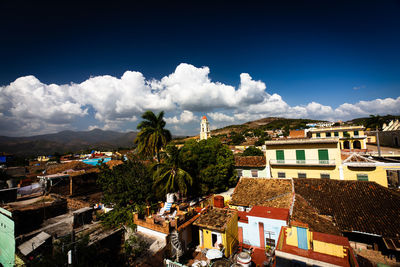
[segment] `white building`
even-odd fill
[[[200,140],[205,140],[210,137],[209,123],[207,117],[205,116],[203,116],[201,121],[200,128],[201,128],[200,133]]]

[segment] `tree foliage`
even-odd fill
[[[194,140],[187,141],[181,149],[179,155],[182,168],[190,173],[194,180],[191,194],[196,195],[212,193],[224,191],[230,187],[235,185],[236,181],[236,177],[234,174],[234,158],[233,154],[229,148],[221,143],[219,139],[215,138],[209,138],[209,139],[198,142]]]
[[[230,142],[231,145],[239,145],[244,142],[245,142],[245,138],[242,133],[237,133],[232,131],[230,134],[231,141]]]
[[[250,147],[246,148],[242,154],[244,156],[263,156],[264,154],[261,150],[253,146],[248,146]]]
[[[140,122],[137,127],[140,131],[136,138],[134,142],[137,146],[138,152],[143,155],[152,156],[156,155],[158,163],[160,161],[160,152],[161,148],[165,147],[167,143],[171,140],[171,134],[168,129],[164,129],[166,123],[164,120],[164,113],[162,110],[157,116],[151,111],[146,111],[142,116],[143,121]]]
[[[153,196],[151,186],[152,188],[152,179],[149,171],[142,163],[135,159],[132,159],[111,169],[104,165],[97,181],[103,192],[103,201],[107,204],[112,204],[115,209],[111,212],[107,213],[104,219],[105,224],[112,226],[120,225],[132,222],[132,211],[141,209],[148,201],[151,201]]]
[[[186,195],[188,189],[193,183],[193,178],[188,172],[181,168],[182,163],[179,157],[180,150],[176,147],[171,145],[167,147],[164,161],[153,166],[154,171],[153,176],[154,181],[153,188],[158,190],[155,191],[160,194],[173,193],[178,191],[184,195]]]

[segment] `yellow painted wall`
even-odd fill
[[[273,178],[277,178],[278,176],[278,172],[285,172],[286,178],[298,178],[298,174],[301,173],[306,173],[306,178],[321,178],[321,173],[330,175],[330,179],[340,179],[338,166],[334,167],[321,167],[299,166],[271,166],[271,174]]]
[[[236,211],[234,215],[234,216],[230,221],[227,226],[226,233],[223,237],[225,249],[225,256],[228,257],[234,252],[233,249],[238,243],[238,215]]]
[[[202,231],[203,235],[203,244],[202,248],[205,248],[210,249],[214,248],[212,242],[212,231],[204,228],[200,228],[199,230],[200,236],[200,241],[201,239],[201,235],[200,231]]]
[[[388,187],[387,176],[386,171],[387,167],[383,166],[369,167],[365,168],[357,167],[352,167],[344,165],[343,167],[344,179],[347,180],[357,180],[357,174],[368,174],[368,181],[375,182],[385,187]],[[398,167],[399,169],[400,167],[400,163]]]
[[[316,253],[317,252],[334,256],[344,258],[346,255],[346,250],[343,246],[330,243],[323,242],[321,241],[313,240],[313,249]]]
[[[376,135],[368,135],[367,138],[367,143],[371,143],[375,144],[376,142]]]
[[[286,244],[293,246],[298,247],[298,246],[297,227],[291,227],[286,229]],[[312,234],[313,233],[308,230],[310,229],[306,229],[307,233],[308,245],[308,249],[311,249]]]
[[[233,249],[236,244],[237,246],[238,240],[238,216],[236,211],[233,217],[227,225],[225,232],[222,233],[220,232],[222,240],[222,243],[225,248],[225,256],[228,257],[233,253]],[[203,235],[203,244],[202,248],[212,249],[214,248],[212,242],[212,232],[216,233],[217,231],[204,228],[200,228],[199,231],[199,237],[201,241],[201,235],[200,231],[202,231]]]
[[[318,133],[320,133],[320,137],[317,137],[317,136],[317,132],[312,132],[312,137],[315,138],[333,138],[338,136],[334,136],[334,132],[338,132],[339,134],[338,138],[343,138],[344,136],[344,132],[346,132],[349,134],[350,138],[356,137],[356,138],[360,136],[364,136],[364,130],[358,130],[358,136],[355,136],[354,133],[354,129],[345,129],[347,130],[342,130],[328,131],[326,131],[331,133],[331,136],[329,137],[326,136],[326,132],[323,131],[319,132]]]
[[[340,164],[341,160],[339,143],[325,144],[305,143],[307,144],[301,144],[279,145],[268,145],[266,152],[266,159],[269,160],[273,159],[276,160],[276,150],[284,150],[285,159],[291,159],[296,160],[296,150],[305,150],[306,159],[318,159],[318,149],[328,149],[329,159],[335,159],[336,164]]]
[[[339,167],[341,163],[341,158],[339,145],[338,143],[328,144],[315,144],[309,143],[311,144],[275,145],[271,146],[267,146],[266,155],[267,161],[271,160],[276,160],[276,150],[284,150],[285,160],[296,160],[296,150],[305,150],[305,155],[306,163],[308,159],[309,160],[318,161],[318,149],[328,149],[329,160],[335,160],[335,166],[331,166],[327,167],[323,166],[304,166],[298,165],[294,166],[280,165],[271,165],[271,177],[278,178],[278,172],[286,172],[286,178],[297,178],[299,173],[306,173],[307,178],[320,178],[321,173],[326,173],[330,174],[330,179],[340,179],[339,174]]]
[[[296,227],[286,228],[286,243],[289,245],[297,247],[298,246],[297,229]]]
[[[364,130],[359,130],[350,128],[344,129],[340,129],[333,131],[328,128],[324,131],[322,128],[320,131],[316,132],[312,132],[312,138],[334,138],[338,136],[334,136],[334,132],[338,132],[339,136],[338,137],[340,138],[344,138],[344,132],[346,132],[350,135],[348,139],[342,139],[339,141],[341,145],[340,147],[344,147],[343,145],[344,141],[348,140],[351,144],[351,148],[353,148],[352,142],[356,140],[360,141],[361,147],[361,149],[366,149],[364,142],[365,136]],[[355,130],[358,131],[358,136],[355,136],[354,133]],[[328,132],[332,133],[330,137],[325,135]],[[317,137],[317,133],[319,133],[321,137]],[[356,138],[354,139],[351,138]]]

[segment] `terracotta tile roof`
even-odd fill
[[[400,236],[400,229],[397,224],[400,220],[400,195],[399,193],[379,185],[373,182],[355,181],[348,181],[317,179],[294,179],[295,192],[303,197],[309,205],[315,208],[320,215],[328,215],[333,217],[336,224],[342,232],[350,232],[354,231],[380,235],[384,237],[394,238]],[[295,203],[299,200],[297,198]]]
[[[317,210],[310,206],[304,198],[298,194],[296,194],[295,202],[291,219],[292,220],[291,225],[293,225],[293,221],[301,222],[306,223],[311,231],[315,231],[329,234],[338,235],[342,233],[334,223],[332,218],[328,216],[324,216],[319,214]]]
[[[289,134],[289,138],[304,138],[305,136],[305,130],[290,130]]]
[[[221,232],[225,231],[226,227],[230,220],[234,217],[237,212],[236,210],[226,209],[220,208],[210,207],[207,211],[200,215],[200,216],[193,224],[197,226],[213,230],[216,230]]]
[[[121,160],[111,160],[107,162],[106,161],[106,165],[110,168],[112,169],[112,168],[121,164],[123,164],[123,161]]]
[[[265,168],[266,166],[266,158],[263,156],[235,156],[235,166],[238,167],[250,167]]]
[[[253,178],[246,178],[242,177],[239,181],[232,196],[231,200],[230,205],[239,206],[264,206],[280,208],[288,208],[290,207],[292,192],[292,184],[290,179],[275,179]]]

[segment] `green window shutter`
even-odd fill
[[[303,150],[296,150],[296,162],[299,164],[304,164],[305,162],[305,151]]]
[[[359,135],[359,131],[354,131],[354,136],[358,136]]]
[[[334,136],[337,137],[339,136],[339,132],[334,132]]]
[[[327,132],[326,135],[326,137],[331,137],[331,132]]]
[[[328,150],[324,149],[322,149],[318,150],[318,152],[319,160],[320,164],[325,164],[329,163],[329,159]]]
[[[368,181],[368,174],[357,174],[357,180],[360,181]]]
[[[284,151],[282,150],[276,150],[276,158],[278,163],[284,163],[285,158],[284,157]]]
[[[320,137],[320,133],[316,133],[316,137]]]

